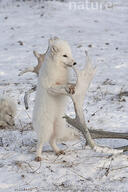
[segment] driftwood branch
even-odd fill
[[[75,90],[75,94],[73,95],[69,95],[71,98],[73,102],[74,106],[74,108],[76,116],[74,119],[72,119],[69,117],[64,117],[69,120],[66,122],[73,122],[72,124],[70,123],[72,125],[74,124],[77,129],[82,132],[82,133],[86,140],[88,145],[93,149],[98,152],[113,153],[122,153],[124,148],[120,148],[120,150],[114,150],[110,148],[101,146],[99,146],[93,141],[94,136],[92,138],[91,129],[90,132],[85,121],[83,109],[84,99],[85,99],[85,95],[91,82],[93,78],[95,73],[95,69],[93,68],[90,60],[86,51],[87,60],[87,64],[85,68],[81,71],[77,71],[74,67],[75,74],[76,72],[77,80]],[[96,134],[93,133],[94,134],[96,138]],[[119,137],[118,133],[116,136],[118,135]],[[84,82],[86,83],[83,83]],[[126,151],[126,148],[125,149]]]
[[[41,54],[37,53],[39,52],[33,51],[34,56],[37,58],[38,63],[35,67],[31,67],[27,68],[19,73],[19,76],[21,76],[25,73],[30,72],[37,73],[35,74],[39,75],[39,71],[41,67],[41,65],[42,65],[44,61],[45,53]]]
[[[86,93],[91,82],[94,76],[96,70],[93,68],[90,62],[88,55],[87,56],[87,64],[83,70],[81,71],[76,70],[73,66],[73,68],[76,74],[77,80],[75,88],[75,94],[71,95],[69,95],[71,98],[73,102],[74,106],[75,114],[76,114],[75,121],[79,124],[81,125],[79,130],[80,130],[86,139],[87,142],[89,146],[93,149],[97,146],[91,136],[87,126],[85,120],[83,109],[83,106]]]

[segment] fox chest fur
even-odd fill
[[[52,87],[56,85],[60,85],[64,86],[64,85],[66,86],[68,82],[69,77],[69,73],[66,67],[65,69],[63,66],[59,65],[59,63],[55,63],[53,64],[50,57],[48,60],[46,57],[46,60],[43,65],[40,71],[39,78],[39,82],[41,87],[46,89]],[[45,62],[47,63],[46,65]]]

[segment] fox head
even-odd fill
[[[54,60],[56,60],[56,64],[57,62],[59,66],[60,65],[64,67],[64,68],[71,67],[74,65],[76,65],[76,63],[73,58],[71,50],[69,44],[67,42],[56,37],[52,38],[49,41],[49,50]]]

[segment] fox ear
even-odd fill
[[[54,54],[58,52],[58,49],[54,44],[51,48],[51,52]]]
[[[60,39],[56,37],[52,37],[54,38],[50,38],[49,41],[49,47],[52,53],[54,54],[58,52],[59,51],[55,44],[55,40]]]
[[[59,38],[55,36],[55,37],[52,38],[55,40],[59,40]]]
[[[49,47],[52,47],[53,43],[54,39],[53,41],[53,38],[50,38],[48,42]]]
[[[49,46],[49,47],[53,47],[52,46],[56,40],[59,40],[59,38],[55,36],[56,37],[51,37],[48,42]]]

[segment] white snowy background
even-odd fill
[[[68,41],[72,48],[74,57],[78,64],[76,68],[82,68],[85,63],[85,49],[88,50],[89,54],[92,59],[93,65],[97,67],[96,75],[89,89],[85,103],[85,117],[89,127],[95,129],[99,129],[120,132],[128,132],[128,96],[123,96],[120,100],[118,94],[123,91],[128,91],[128,0],[123,0],[97,1],[101,7],[93,7],[95,1],[93,0],[90,9],[86,1],[80,1],[73,5],[68,1],[64,2],[54,1],[32,1],[0,0],[0,96],[7,95],[15,99],[17,103],[17,115],[15,119],[16,123],[15,129],[0,130],[0,192],[13,192],[17,191],[24,192],[62,191],[105,192],[128,192],[128,153],[121,155],[109,156],[105,154],[96,153],[86,146],[84,139],[61,144],[60,147],[65,149],[67,155],[56,157],[49,145],[44,146],[43,161],[40,163],[34,161],[36,144],[37,140],[35,132],[31,128],[31,117],[33,108],[35,93],[31,94],[29,102],[29,110],[25,111],[23,99],[25,91],[29,90],[32,86],[37,84],[37,76],[31,73],[27,73],[22,76],[18,76],[19,72],[27,67],[36,65],[37,61],[33,54],[33,50],[43,53],[47,49],[49,36],[57,36]],[[102,140],[95,141],[101,144],[112,147],[120,146],[128,144],[127,140]],[[73,108],[70,102],[67,113],[73,115]]]

